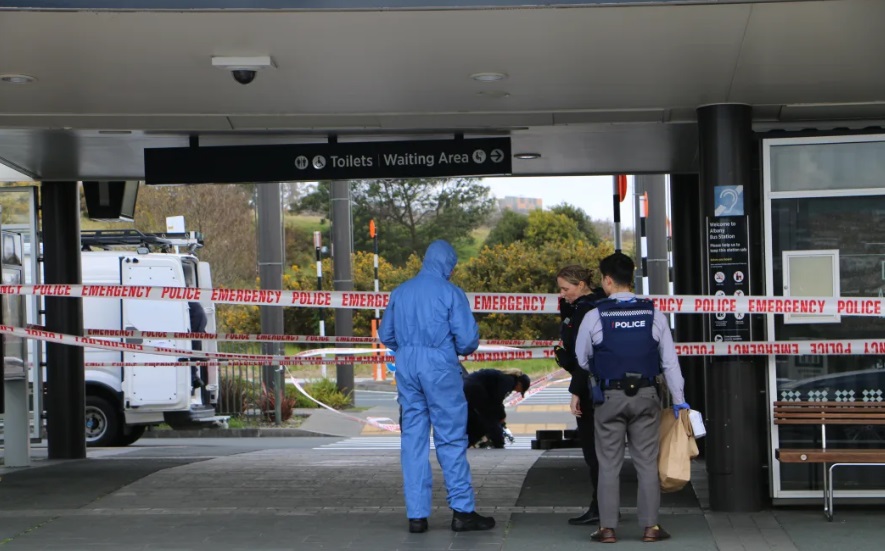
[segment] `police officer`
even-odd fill
[[[689,407],[684,401],[684,383],[666,316],[655,309],[651,301],[637,298],[630,290],[633,280],[634,262],[619,251],[600,261],[603,288],[609,298],[597,303],[597,308],[586,315],[579,329],[576,344],[576,354],[581,367],[591,372],[591,392],[595,405],[595,445],[600,468],[598,497],[600,509],[600,528],[590,536],[593,540],[605,543],[617,542],[615,531],[619,518],[619,477],[624,458],[624,440],[626,434],[639,482],[637,499],[638,519],[644,529],[642,542],[654,542],[669,538],[669,534],[658,523],[660,492],[657,464],[659,449],[660,401],[655,386],[655,376],[663,372],[672,397],[674,414]]]
[[[406,507],[410,533],[427,532],[432,503],[432,472],[429,460],[429,438],[432,424],[437,458],[443,471],[449,505],[453,512],[452,531],[487,530],[495,526],[494,518],[477,515],[469,465],[466,458],[467,440],[467,402],[465,397],[461,365],[457,356],[471,354],[478,347],[479,333],[465,292],[448,281],[457,262],[457,255],[449,243],[439,239],[428,246],[420,273],[392,291],[378,332],[379,340],[396,354],[398,402],[401,408],[401,459]]]
[[[560,333],[562,346],[555,348],[556,360],[557,364],[568,371],[572,377],[569,387],[569,392],[578,399],[572,403],[571,412],[576,418],[578,435],[585,461],[588,466],[592,487],[592,498],[587,511],[581,515],[567,520],[571,525],[594,525],[599,519],[599,510],[597,498],[599,467],[594,444],[594,423],[593,408],[589,389],[588,372],[580,368],[575,352],[575,345],[578,329],[586,314],[595,308],[596,302],[605,298],[602,289],[593,289],[591,283],[591,270],[578,265],[568,265],[559,270],[556,277],[560,292],[559,307],[561,320]]]

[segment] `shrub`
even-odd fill
[[[325,378],[316,380],[304,385],[306,392],[312,396],[317,400],[335,409],[344,409],[352,406],[352,397],[351,393],[345,394],[338,389],[336,383],[329,379]]]
[[[318,408],[319,406],[314,402],[305,397],[294,385],[285,385],[285,394],[287,398],[292,400],[297,408]]]
[[[242,377],[234,376],[221,375],[219,380],[218,409],[219,413],[238,414],[242,413],[247,409],[254,406],[259,393],[257,392],[256,385]]]
[[[262,391],[258,399],[257,405],[266,421],[275,421],[276,398],[276,390],[262,386]],[[291,419],[295,405],[295,400],[293,400],[284,393],[281,402],[281,420],[284,422]]]
[[[303,387],[306,392],[319,401],[335,409],[343,409],[351,406],[351,394],[346,395],[339,391],[335,382],[329,379],[320,379],[303,384]],[[294,403],[295,407],[304,408],[317,408],[321,407],[300,393],[294,385],[287,385],[285,388],[285,396]]]

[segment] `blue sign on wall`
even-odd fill
[[[714,186],[714,215],[717,217],[730,216],[744,216],[744,206],[743,185],[735,186]]]

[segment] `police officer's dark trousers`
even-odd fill
[[[654,387],[644,387],[631,397],[620,390],[605,390],[605,402],[595,408],[595,437],[596,451],[599,462],[599,482],[598,497],[600,509],[600,527],[617,528],[620,503],[620,473],[624,458],[624,440],[627,435],[632,460],[638,476],[637,512],[641,528],[657,525],[660,502],[660,487],[657,464],[659,452],[659,434],[661,407]]]
[[[580,397],[581,416],[576,418],[578,434],[583,454],[585,461],[589,468],[591,482],[593,487],[592,494],[592,501],[596,502],[598,498],[599,474],[599,464],[595,448],[595,434],[594,405],[589,398]]]

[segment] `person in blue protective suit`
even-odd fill
[[[475,512],[475,497],[466,455],[467,441],[467,402],[465,397],[461,366],[458,356],[472,353],[478,347],[479,331],[465,293],[448,281],[458,260],[455,251],[447,241],[437,240],[428,246],[420,273],[397,287],[391,294],[378,332],[379,340],[396,353],[397,399],[401,409],[401,459],[406,507],[410,532],[419,533],[428,530],[427,518],[431,511],[432,472],[429,460],[429,438],[432,425],[437,458],[443,471],[449,507],[454,511],[451,526],[453,531],[488,530],[495,526],[494,518],[481,516]]]
[[[674,414],[690,407],[684,401],[684,382],[666,316],[656,309],[650,300],[637,298],[631,291],[634,268],[633,260],[618,252],[603,259],[599,267],[603,277],[602,286],[609,299],[597,302],[596,308],[586,315],[579,328],[575,348],[580,367],[591,372],[591,396],[595,405],[594,412],[595,447],[599,464],[598,498],[600,513],[599,529],[591,535],[592,540],[614,544],[619,516],[620,471],[624,460],[624,440],[627,435],[632,460],[638,476],[637,511],[640,526],[644,527],[642,542],[655,542],[671,537],[658,523],[660,500],[660,484],[658,475],[659,437],[661,407],[655,384],[655,377],[662,372],[671,394]],[[572,405],[579,399],[572,396]]]

